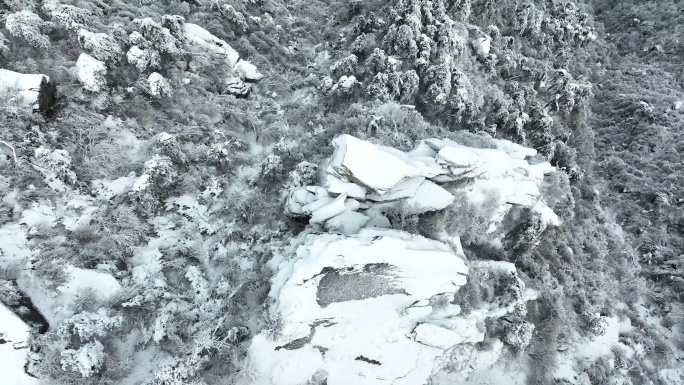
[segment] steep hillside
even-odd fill
[[[11,363],[15,384],[433,384],[682,384],[681,213],[679,113],[682,109],[676,3],[621,3],[556,0],[504,1],[475,0],[307,1],[252,0],[5,0],[0,7],[0,361]]]

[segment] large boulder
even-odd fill
[[[307,235],[295,241],[300,243],[293,256],[279,255],[271,262],[276,270],[270,294],[272,299],[271,316],[281,321],[279,330],[265,330],[253,338],[250,349],[250,358],[255,362],[258,379],[252,384],[285,385],[305,384],[312,378],[325,378],[328,385],[369,384],[425,384],[433,373],[440,368],[440,357],[449,349],[458,344],[473,344],[485,339],[485,319],[492,317],[503,317],[533,297],[518,278],[512,264],[497,262],[490,265],[477,265],[479,270],[490,269],[492,277],[504,276],[508,278],[474,283],[488,294],[482,296],[489,301],[464,314],[456,303],[458,291],[466,284],[469,271],[460,247],[453,249],[442,243],[399,231],[364,229],[356,236],[324,235]]]
[[[347,135],[341,135],[334,140],[335,152],[324,167],[325,173],[320,186],[299,187],[292,190],[287,201],[286,212],[294,217],[312,217],[311,224],[324,226],[330,230],[349,235],[357,232],[361,227],[374,227],[379,223],[388,223],[382,216],[392,214],[401,216],[421,214],[431,211],[439,211],[457,203],[458,207],[471,206],[488,206],[488,227],[492,233],[513,208],[528,208],[542,213],[546,223],[558,224],[557,216],[541,201],[540,187],[546,175],[556,170],[547,162],[533,162],[536,151],[504,140],[494,140],[496,148],[476,148],[465,146],[453,141],[440,139],[429,139],[420,142],[415,149],[407,153],[392,148],[381,146]],[[327,205],[336,197],[344,195],[347,209],[340,212],[340,202],[337,202],[337,212]],[[319,215],[318,210],[325,210],[324,215]],[[335,224],[327,225],[328,219]]]
[[[41,74],[24,74],[4,69],[0,69],[0,92],[7,93],[12,97],[16,98],[19,105],[29,108],[35,112],[48,113],[56,101],[56,88],[48,76]]]

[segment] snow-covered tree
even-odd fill
[[[123,55],[120,47],[114,38],[104,33],[94,33],[84,29],[78,31],[78,39],[80,46],[86,50],[95,58],[109,64],[115,63],[119,61]]]
[[[165,97],[173,97],[173,90],[167,79],[157,72],[154,72],[149,75],[148,80],[151,95],[158,98]]]
[[[86,90],[98,92],[105,88],[107,83],[106,78],[107,69],[105,63],[92,57],[88,54],[82,53],[79,57],[76,64],[78,79]]]

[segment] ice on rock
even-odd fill
[[[333,202],[335,198],[329,197],[323,197],[310,203],[302,207],[303,211],[308,214],[312,214],[316,211],[325,206]]]
[[[441,210],[449,206],[454,200],[454,196],[446,190],[433,182],[427,180],[422,183],[413,196],[409,197],[406,201],[407,206],[414,208],[413,212],[417,214],[423,213],[429,211],[436,211]]]
[[[543,213],[547,223],[559,223],[552,211],[540,201],[540,187],[545,176],[556,170],[547,162],[536,163],[528,158],[536,156],[536,151],[504,140],[493,141],[495,148],[477,148],[465,146],[451,140],[439,139],[429,139],[421,141],[414,150],[406,153],[393,148],[376,145],[348,135],[341,135],[334,140],[335,151],[325,166],[324,186],[307,186],[308,193],[316,195],[312,198],[299,190],[290,194],[287,204],[287,211],[294,216],[312,215],[315,211],[332,202],[334,196],[344,195],[358,201],[359,205],[347,202],[347,211],[357,211],[369,218],[364,227],[392,227],[383,213],[401,213],[405,215],[412,215],[445,209],[454,202],[457,191],[471,205],[483,204],[495,190],[499,206],[493,210],[489,231],[494,233],[498,225],[515,206],[531,208]],[[445,182],[467,182],[444,188],[438,184]],[[311,223],[322,223],[323,217],[319,216]],[[325,220],[333,217],[326,215]]]
[[[379,202],[388,201],[395,201],[401,199],[413,197],[425,180],[423,177],[415,177],[413,178],[405,179],[395,186],[386,194],[369,194],[367,197],[368,200]]]
[[[464,342],[464,337],[461,333],[428,323],[419,324],[414,330],[415,341],[425,345],[441,349],[446,349],[454,345]]]

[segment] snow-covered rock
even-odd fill
[[[472,344],[485,340],[485,319],[501,317],[515,311],[534,295],[525,289],[512,264],[503,262],[476,262],[476,282],[467,282],[469,272],[460,247],[451,248],[445,244],[400,231],[364,229],[354,236],[309,234],[295,240],[296,249],[275,257],[271,263],[276,272],[270,293],[273,303],[270,309],[271,316],[282,321],[278,330],[265,330],[253,338],[249,353],[257,371],[255,385],[287,385],[304,384],[315,375],[325,377],[328,385],[367,384],[424,384],[447,360],[442,359],[443,355],[451,354],[451,348],[458,344]],[[462,314],[457,295],[465,284],[480,286],[486,302],[478,304],[466,314]],[[468,345],[474,358],[478,353]]]
[[[383,151],[373,144],[345,134],[340,136],[333,141],[336,149],[326,172],[344,181],[358,184],[379,195],[387,194],[400,183],[412,178],[420,178],[425,175],[421,170],[408,164],[401,159],[387,152]]]
[[[318,371],[326,371],[328,384],[423,384],[431,373],[433,361],[443,350],[416,341],[408,334],[428,315],[434,312],[428,304],[418,311],[406,310],[420,302],[427,302],[432,298],[446,292],[454,292],[466,282],[467,269],[461,255],[454,255],[445,245],[420,237],[394,231],[364,230],[358,236],[350,237],[331,235],[309,236],[297,251],[297,258],[281,262],[273,283],[271,294],[275,301],[272,311],[283,320],[282,333],[274,340],[269,340],[263,332],[252,340],[251,354],[263,375],[261,384],[303,384]]]
[[[28,375],[24,370],[24,366],[27,362],[29,351],[28,342],[30,331],[30,327],[23,322],[11,311],[1,303],[0,306],[0,362],[2,362],[2,382],[15,385],[22,385],[37,384],[39,380]]]
[[[106,81],[105,76],[107,71],[106,66],[103,62],[98,60],[87,54],[82,53],[76,62],[77,74],[79,80],[85,89],[91,91],[98,92],[106,86]]]
[[[247,83],[238,77],[230,77],[225,79],[226,92],[238,96],[244,96],[248,95],[251,89],[251,85]]]
[[[35,111],[45,112],[51,107],[54,102],[55,96],[55,86],[51,83],[48,76],[41,74],[24,74],[4,69],[0,69],[0,92],[7,93],[22,107],[31,108]]]
[[[334,225],[324,225],[330,231],[337,230],[345,235],[359,226],[378,227],[387,227],[385,213],[412,215],[445,209],[455,202],[454,194],[460,196],[458,204],[471,206],[490,205],[489,229],[492,233],[514,207],[524,207],[540,213],[546,224],[556,225],[560,224],[556,215],[540,199],[540,187],[545,176],[556,170],[548,162],[532,163],[527,159],[536,155],[536,151],[504,140],[495,140],[495,148],[476,148],[465,146],[451,140],[429,139],[420,142],[415,149],[407,153],[392,148],[376,145],[348,135],[342,135],[334,139],[335,151],[324,168],[322,186],[310,186],[305,189],[299,188],[291,192],[287,200],[286,211],[293,216],[315,216],[313,224],[322,224],[334,216],[315,214],[318,210],[331,203],[334,197],[343,195],[358,201],[359,205],[349,205],[345,210],[363,215],[347,214],[342,218],[353,220],[354,226],[345,226],[342,232],[339,221]],[[460,182],[449,185],[448,189],[439,184],[448,182]],[[342,210],[339,202],[336,212]]]
[[[257,81],[263,78],[263,75],[258,71],[256,66],[248,61],[240,59],[237,63],[233,68],[243,79],[250,81]]]
[[[211,50],[225,55],[227,62],[232,69],[237,63],[240,58],[239,53],[232,48],[228,43],[212,34],[208,31],[198,25],[190,23],[185,23],[183,27],[184,27],[185,36],[190,44],[200,46],[205,49]]]
[[[255,82],[260,80],[264,77],[258,70],[256,66],[250,62],[240,58],[239,53],[231,47],[228,43],[212,34],[198,25],[190,23],[185,23],[183,27],[185,36],[188,43],[220,54],[225,56],[227,65],[234,71],[235,75],[226,79],[227,91],[232,94],[240,96],[248,95],[251,87],[244,81]]]

